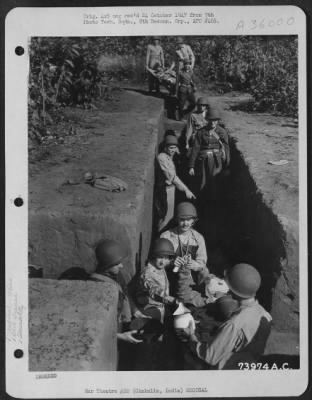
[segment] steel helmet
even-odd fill
[[[167,256],[171,257],[175,256],[175,253],[173,245],[170,240],[169,240],[165,238],[158,238],[154,243],[151,254],[155,257]]]
[[[207,97],[199,97],[197,100],[197,105],[204,105],[208,106],[209,105],[209,101]]]
[[[95,251],[96,258],[100,267],[108,269],[115,265],[119,264],[126,256],[124,251],[120,245],[114,240],[107,239],[103,239],[97,243]]]
[[[168,134],[164,139],[164,145],[165,147],[170,146],[178,146],[178,140],[176,136],[171,134]]]
[[[232,292],[238,296],[244,298],[254,297],[256,294],[261,284],[261,277],[258,271],[252,266],[244,263],[240,263],[229,269],[225,273],[225,280],[229,287]]]
[[[197,218],[197,211],[195,207],[192,203],[188,202],[182,202],[178,204],[176,208],[176,218],[186,218],[188,217],[193,218]]]
[[[220,115],[220,111],[216,108],[214,107],[210,107],[207,114],[206,118],[209,120],[219,120],[221,119]]]

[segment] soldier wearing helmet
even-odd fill
[[[152,43],[148,44],[146,58],[146,69],[148,72],[148,76],[149,92],[155,91],[159,93],[159,82],[151,71],[152,71],[158,67],[163,69],[165,64],[164,63],[164,53],[162,48],[160,44],[160,39],[157,35],[152,38]]]
[[[183,37],[179,36],[177,39],[176,44],[177,42],[176,55],[177,63],[179,63],[181,68],[183,67],[183,63],[184,61],[188,61],[192,70],[194,69],[195,61],[195,57],[193,52],[190,46],[186,44],[185,43],[185,39],[184,41]]]
[[[176,169],[173,158],[178,152],[178,140],[173,131],[168,130],[163,143],[163,150],[157,155],[155,177],[156,180],[155,185],[155,205],[158,221],[158,230],[160,231],[165,228],[174,215],[175,192],[176,188],[185,193],[185,196],[189,199],[196,198],[193,194],[183,182],[179,178],[176,173]]]
[[[189,115],[187,122],[185,138],[186,142],[186,150],[192,147],[195,139],[196,132],[201,128],[208,124],[207,115],[208,110],[209,106],[209,99],[206,97],[199,97],[197,100],[197,108],[194,112]]]
[[[232,314],[218,329],[209,343],[200,342],[195,334],[194,329],[190,327],[184,330],[177,331],[178,336],[183,340],[187,341],[191,350],[199,359],[204,361],[212,369],[239,369],[239,364],[244,362],[251,363],[256,363],[264,352],[266,343],[270,333],[272,317],[258,302],[255,297],[258,290],[261,284],[261,278],[259,273],[252,265],[242,263],[236,265],[227,271],[225,275],[225,279],[230,289],[233,298],[238,301],[238,307]]]
[[[197,211],[194,205],[189,202],[180,202],[176,208],[175,218],[177,223],[176,227],[162,233],[161,237],[169,240],[173,245],[176,256],[173,271],[177,273],[171,277],[174,286],[173,290],[177,299],[184,303],[199,307],[204,306],[207,302],[205,295],[204,283],[209,274],[208,269],[206,265],[207,261],[207,255],[205,241],[202,235],[192,227],[197,219]],[[196,290],[193,290],[194,286]]]
[[[230,160],[229,143],[229,139],[227,130],[219,126],[218,122],[220,119],[220,111],[216,108],[211,107],[208,109],[207,116],[208,124],[197,131],[189,160],[189,175],[199,177],[201,190],[208,184],[210,198],[215,197],[215,182],[213,178],[221,172],[223,168],[229,165]]]
[[[179,69],[177,76],[178,88],[178,101],[179,115],[180,121],[184,115],[193,110],[196,104],[195,94],[196,88],[193,79],[193,73],[191,65],[191,61],[186,58],[183,62],[183,67]],[[186,102],[189,106],[185,109]]]
[[[165,305],[171,305],[175,303],[175,298],[169,295],[169,282],[166,272],[166,268],[170,265],[172,260],[175,256],[173,245],[168,239],[160,238],[155,241],[147,264],[140,275],[140,279],[139,290],[137,294],[137,302],[143,309],[144,313],[163,322],[166,310]]]
[[[118,330],[117,337],[118,339],[129,343],[136,344],[142,341],[137,339],[133,336],[136,332],[135,330],[129,331],[125,330],[125,326],[131,321],[132,315],[139,317],[144,316],[139,310],[134,308],[127,294],[127,288],[124,282],[120,281],[119,273],[123,267],[122,261],[126,256],[124,249],[116,241],[108,239],[103,239],[98,242],[95,249],[95,253],[97,264],[95,272],[90,275],[90,280],[101,282],[108,282],[116,286],[117,286],[119,295],[118,298],[117,314],[118,320]]]

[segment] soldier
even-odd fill
[[[205,280],[210,275],[206,265],[207,261],[207,255],[205,241],[202,235],[192,227],[197,219],[197,211],[193,204],[189,202],[183,202],[177,205],[175,218],[178,225],[173,229],[166,231],[161,234],[161,238],[168,239],[173,245],[176,255],[174,262],[174,272],[176,272],[176,278],[172,277],[175,282],[174,294],[178,299],[184,303],[198,307],[204,306],[207,302],[205,295]],[[200,286],[202,286],[202,295],[200,292]],[[195,286],[196,290],[191,289]]]
[[[95,272],[91,274],[89,279],[98,282],[104,281],[105,282],[109,281],[113,285],[117,287],[119,295],[118,298],[118,307],[117,311],[118,323],[118,328],[117,339],[126,342],[133,344],[137,344],[142,341],[137,339],[133,336],[138,331],[134,330],[125,330],[125,327],[130,323],[132,316],[141,317],[145,315],[136,309],[132,311],[132,304],[127,294],[127,287],[120,279],[119,273],[123,266],[122,262],[125,257],[125,253],[121,247],[115,240],[104,239],[99,241],[96,247],[95,252],[97,262],[97,266]]]
[[[208,124],[197,131],[189,160],[189,176],[195,176],[195,166],[196,168],[196,175],[200,177],[200,191],[205,187],[207,182],[212,197],[215,197],[215,190],[214,177],[220,173],[224,167],[229,165],[230,160],[229,143],[229,139],[227,130],[219,126],[220,114],[217,109],[210,107],[207,114]]]
[[[196,132],[201,128],[208,124],[207,115],[208,110],[209,106],[209,101],[207,97],[199,97],[197,101],[197,110],[189,115],[187,122],[186,131],[186,151],[193,145],[195,138]]]
[[[177,334],[182,341],[186,341],[190,350],[201,360],[202,360],[208,365],[209,369],[239,369],[241,363],[256,363],[264,352],[266,343],[270,333],[272,317],[258,302],[255,298],[257,292],[261,284],[261,278],[259,272],[251,265],[242,263],[236,265],[227,271],[225,278],[234,299],[238,300],[238,307],[231,315],[217,330],[212,339],[209,343],[199,341],[194,330],[191,326],[183,330],[177,330]]]
[[[154,44],[149,44],[147,48],[146,61],[146,69],[148,72],[148,76],[149,92],[152,92],[154,90],[159,93],[159,82],[157,78],[150,71],[160,67],[160,68],[164,68],[164,53],[162,48],[160,45],[160,38],[155,35],[152,39]]]
[[[173,159],[174,155],[178,152],[178,141],[173,131],[166,131],[167,135],[164,140],[164,150],[158,154],[157,159],[155,176],[156,174],[155,195],[155,206],[158,219],[158,230],[161,231],[174,216],[175,192],[176,188],[185,193],[185,196],[189,199],[194,199],[195,197],[193,193],[188,188],[179,178],[176,174],[176,168]],[[167,134],[171,132],[174,134]]]
[[[177,63],[179,63],[181,68],[183,67],[183,62],[186,60],[190,62],[191,70],[195,69],[194,68],[195,62],[195,57],[193,52],[190,46],[186,44],[185,45],[185,40],[181,36],[177,37],[177,44],[176,55]]]
[[[195,85],[193,81],[193,73],[191,67],[191,62],[187,59],[183,61],[184,67],[179,71],[178,78],[178,98],[179,116],[180,120],[183,118],[184,114],[189,112],[193,110],[196,104],[195,93],[196,89]],[[189,104],[185,111],[184,108],[187,101]]]
[[[162,238],[155,240],[149,261],[141,273],[139,289],[137,295],[137,303],[143,307],[145,313],[162,322],[164,321],[166,310],[166,306],[175,305],[175,298],[169,295],[169,283],[166,271],[166,268],[170,265],[172,260],[175,256],[175,252],[172,244],[169,240]]]

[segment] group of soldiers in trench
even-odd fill
[[[196,110],[188,115],[184,140],[179,140],[174,131],[167,131],[156,160],[155,207],[158,235],[152,244],[149,258],[137,277],[131,291],[124,283],[120,273],[126,253],[120,242],[106,238],[97,243],[95,253],[97,264],[95,272],[90,275],[89,279],[100,282],[109,280],[119,288],[118,313],[118,330],[117,337],[122,361],[123,354],[134,359],[143,351],[151,369],[185,369],[238,369],[242,363],[256,363],[263,355],[271,327],[271,315],[257,302],[256,295],[261,284],[261,275],[254,266],[242,262],[225,269],[221,277],[210,272],[204,236],[194,228],[199,216],[198,210],[205,208],[205,200],[216,198],[215,178],[229,168],[230,156],[228,132],[220,121],[219,109],[209,105],[209,98],[198,97]],[[178,54],[186,72],[194,67],[193,54],[182,38],[177,38]],[[194,183],[191,190],[178,176],[174,158],[180,153],[184,155],[183,160],[189,181]],[[193,97],[188,97],[191,87],[186,86],[185,80],[181,79],[179,90],[184,96],[179,103],[181,115],[186,101],[194,108]],[[147,60],[163,58],[159,38],[154,38],[154,44],[149,46]],[[159,89],[155,83],[152,73],[149,81],[150,89]],[[176,192],[180,194],[181,201],[177,203]],[[128,369],[120,363],[119,369]],[[142,369],[141,363],[136,369]],[[150,369],[147,364],[143,369]],[[149,63],[148,68],[155,66]]]

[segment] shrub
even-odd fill
[[[46,126],[53,122],[53,116],[58,108],[64,105],[89,104],[96,95],[96,86],[100,81],[107,82],[112,78],[120,80],[131,79],[140,82],[145,79],[145,55],[149,37],[118,37],[66,38],[47,37],[43,38],[32,38],[30,46],[29,107],[29,134],[39,139],[44,135]],[[254,109],[261,111],[271,110],[282,114],[296,116],[298,100],[297,53],[297,38],[293,36],[270,37],[266,36],[232,36],[198,37],[190,36],[187,40],[196,55],[195,73],[205,83],[220,83],[230,89],[247,91],[253,95],[255,100]],[[174,59],[175,49],[175,37],[162,37],[162,45],[165,55],[165,62],[168,67]]]

